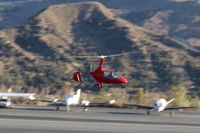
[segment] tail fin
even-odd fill
[[[175,98],[172,99],[168,101],[167,100],[167,104],[168,104],[175,100]]]
[[[76,94],[79,102],[79,99],[80,101],[81,90],[82,89],[78,89]]]
[[[75,72],[73,75],[72,80],[74,80],[78,82],[82,82],[82,79],[81,74],[82,76],[81,72]]]

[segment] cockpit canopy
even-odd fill
[[[155,103],[155,106],[161,107],[160,106],[166,105],[166,103],[167,103],[165,99],[161,98],[162,99],[157,99]]]
[[[0,102],[11,102],[11,99],[9,98],[3,99],[5,98],[0,98]]]
[[[104,72],[104,76],[107,78],[111,79],[112,78],[118,79],[122,76],[120,74],[112,72]]]

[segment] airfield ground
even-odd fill
[[[98,108],[94,107],[90,108],[87,112],[82,112],[82,108],[78,107],[73,107],[71,112],[66,112],[64,107],[61,108],[61,111],[55,111],[55,107],[51,106],[44,107],[42,106],[15,106],[15,109],[0,109],[0,129],[2,133],[173,133],[199,133],[200,127],[200,112],[183,111],[175,112],[175,116],[169,116],[169,112],[155,113],[151,115],[146,115],[146,110],[123,109],[113,108]]]

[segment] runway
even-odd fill
[[[17,106],[13,109],[0,109],[0,128],[2,133],[139,133],[137,132],[144,133],[146,132],[151,133],[199,133],[200,127],[200,112],[176,112],[174,116],[169,116],[168,112],[164,112],[160,114],[155,113],[151,115],[147,115],[145,110],[124,109],[110,108],[90,108],[88,112],[82,112],[82,108],[78,107],[74,107],[71,112],[66,112],[63,107],[60,111],[55,111],[55,107],[47,106],[49,107],[33,106]]]

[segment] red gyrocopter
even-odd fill
[[[120,55],[129,54],[133,52],[129,52],[129,53],[120,54],[116,54],[111,56],[97,56],[101,58],[100,63],[98,67],[95,71],[89,73],[98,83],[95,84],[95,86],[102,87],[103,85],[103,83],[110,84],[121,84],[122,89],[123,88],[125,87],[125,83],[129,82],[127,80],[127,79],[120,75],[112,71],[108,70],[103,70],[103,66],[105,59],[105,57],[122,56]],[[74,80],[78,82],[83,82],[82,77],[82,73],[80,72],[75,72],[73,75],[72,80]],[[82,57],[92,57],[90,56],[79,56]]]

